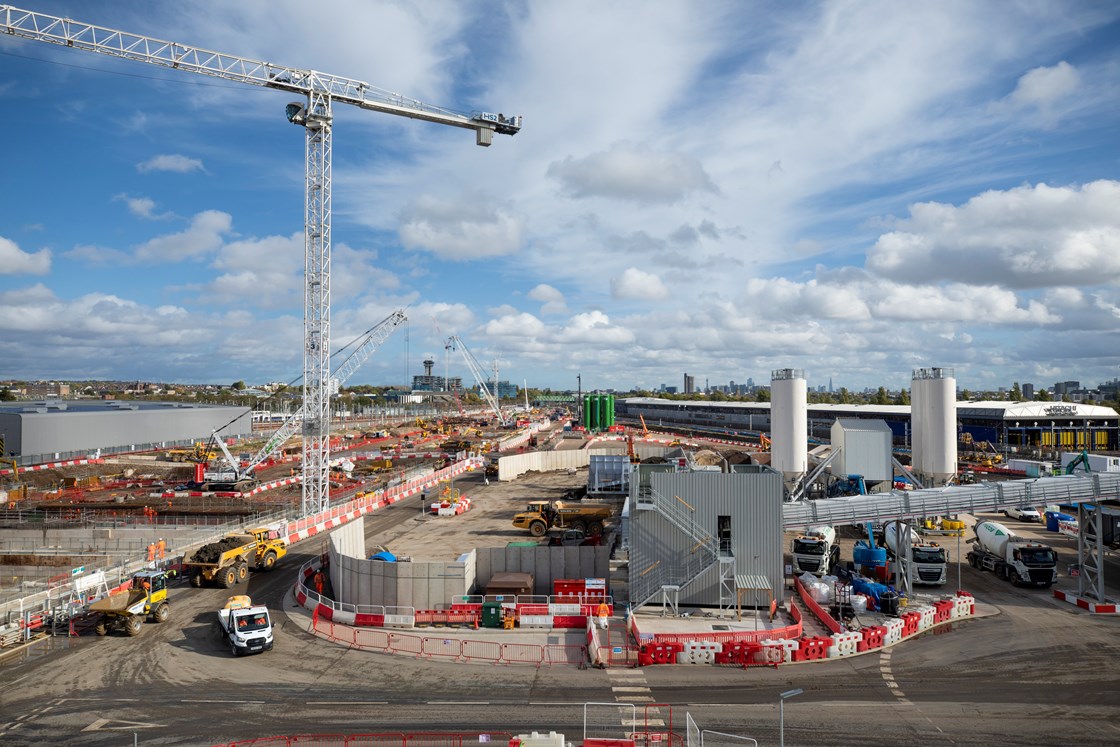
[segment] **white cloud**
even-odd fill
[[[701,165],[695,158],[683,153],[654,150],[648,146],[631,143],[617,143],[606,151],[595,153],[580,159],[569,157],[549,165],[547,175],[559,181],[565,193],[576,198],[610,197],[616,199],[653,204],[678,202],[697,192],[718,193],[716,187]]]
[[[116,249],[91,245],[80,244],[62,253],[66,259],[90,265],[117,265],[132,262],[132,257],[125,252]]]
[[[194,216],[189,227],[184,231],[154,238],[144,243],[135,249],[134,256],[140,262],[178,262],[190,259],[196,259],[215,253],[223,244],[223,236],[232,230],[232,217],[227,213],[208,209]]]
[[[428,251],[447,260],[468,260],[509,255],[517,252],[522,242],[522,222],[503,207],[487,207],[490,200],[479,195],[466,196],[455,202],[445,201],[429,196],[418,199],[403,214],[399,231],[401,243],[407,249]]]
[[[911,218],[899,222],[899,230],[882,235],[867,255],[867,269],[894,279],[920,278],[979,284],[997,283],[1017,288],[1038,288],[1115,283],[1120,279],[1120,181],[1101,180],[1079,187],[1025,186],[1006,191],[987,191],[959,207],[938,203],[922,203],[911,206]]]
[[[557,289],[550,285],[542,283],[536,286],[526,294],[527,298],[537,301],[542,302],[541,311],[542,314],[556,315],[568,313],[568,308],[565,299],[564,294]]]
[[[148,197],[131,197],[127,194],[121,193],[113,197],[113,201],[121,201],[125,203],[132,214],[142,218],[151,219],[165,219],[174,217],[173,213],[167,212],[156,215],[155,210],[156,204],[154,200]]]
[[[1072,95],[1077,91],[1080,83],[1080,77],[1077,70],[1065,60],[1050,67],[1037,67],[1024,74],[1019,80],[1015,89],[1010,95],[1011,100],[1018,104],[1040,107],[1046,107]]]
[[[669,298],[671,294],[660,278],[655,274],[646,272],[630,266],[621,275],[611,279],[610,284],[612,297],[617,300],[639,300],[660,301]]]
[[[177,154],[169,154],[165,155],[158,155],[136,165],[137,170],[142,173],[158,171],[180,173],[189,173],[195,171],[205,171],[201,160]]]
[[[19,274],[44,275],[51,270],[51,251],[45,248],[33,253],[25,252],[13,241],[4,237],[0,236],[0,274],[13,275]]]
[[[558,341],[568,344],[580,343],[594,345],[614,345],[629,344],[633,342],[635,338],[633,332],[620,326],[613,324],[607,315],[600,311],[592,311],[573,316],[557,336]]]

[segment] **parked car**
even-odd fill
[[[548,546],[596,546],[601,544],[602,536],[587,536],[582,530],[576,529],[567,529],[562,534],[556,535],[551,535],[548,542]]]
[[[1021,521],[1032,522],[1041,522],[1042,517],[1039,511],[1033,508],[1021,506],[1005,509],[1001,512],[1007,517]]]

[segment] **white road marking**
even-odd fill
[[[651,688],[647,687],[632,687],[616,686],[611,688],[613,692],[639,692],[646,693],[651,692]]]
[[[102,718],[95,721],[81,731],[86,732],[104,730],[125,730],[155,728],[166,728],[166,725],[131,721],[120,719],[108,719]],[[111,726],[108,724],[115,724]]]

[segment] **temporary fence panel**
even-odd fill
[[[462,655],[464,660],[473,661],[487,661],[496,663],[501,660],[502,654],[502,644],[497,642],[488,641],[466,640],[462,642]]]
[[[424,637],[421,642],[421,651],[423,656],[430,657],[445,657],[457,659],[461,657],[462,649],[461,643],[458,639]]]
[[[502,647],[501,661],[505,662],[514,663],[535,664],[539,666],[543,661],[543,651],[541,646],[536,644],[504,643]]]

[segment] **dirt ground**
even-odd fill
[[[569,475],[566,471],[543,473],[530,472],[510,482],[486,481],[480,470],[455,479],[452,487],[471,500],[472,509],[456,516],[441,517],[421,512],[423,502],[420,496],[412,497],[366,516],[367,536],[377,527],[379,512],[415,512],[415,518],[380,531],[377,542],[395,554],[421,560],[454,560],[472,548],[504,546],[510,542],[534,540],[528,531],[512,527],[512,517],[525,509],[529,500],[561,499],[566,491],[587,485],[587,469]],[[439,491],[438,487],[429,491],[426,503],[431,503]],[[618,498],[612,501],[621,509],[622,499]],[[368,548],[372,554],[378,548],[372,545]],[[612,525],[617,528],[617,518]]]

